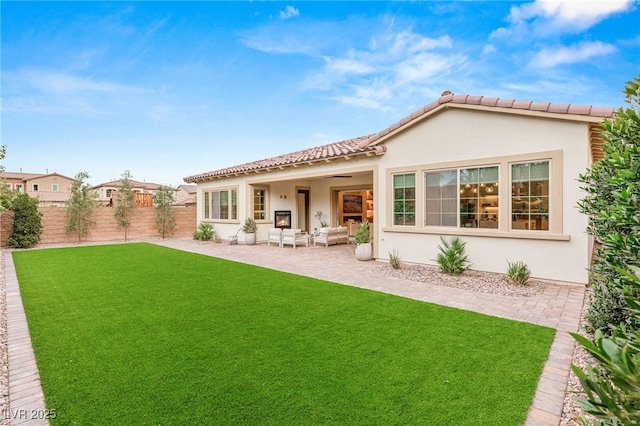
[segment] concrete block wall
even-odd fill
[[[43,231],[41,237],[40,244],[73,243],[79,241],[77,234],[65,235],[64,229],[66,222],[66,208],[56,207],[41,207]],[[112,207],[102,207],[96,210],[93,219],[96,224],[82,240],[86,242],[124,241],[124,229],[118,228],[114,217],[115,211]],[[127,240],[160,237],[156,223],[156,210],[152,208],[139,207],[134,210],[131,225],[127,232]],[[172,237],[190,237],[196,229],[196,208],[174,208],[176,220],[176,227]],[[0,218],[0,243],[1,247],[7,247],[7,239],[10,234],[13,221],[13,212],[4,212]]]

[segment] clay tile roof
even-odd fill
[[[10,179],[29,180],[37,178],[42,176],[46,176],[43,174],[29,173],[15,172],[2,172],[0,176],[6,179]]]
[[[26,193],[33,198],[38,198],[40,202],[64,202],[71,198],[71,191],[44,191],[32,192],[30,191]]]
[[[517,109],[530,109],[532,104],[532,101],[519,101],[517,100],[513,102],[512,108]]]
[[[515,100],[513,99],[498,99],[496,103],[496,106],[499,107],[512,108],[514,104]]]
[[[200,180],[262,170],[279,167],[330,159],[356,154],[379,153],[374,147],[360,147],[360,144],[368,139],[370,135],[365,136],[315,147],[256,161],[246,163],[239,165],[191,176],[184,178],[184,182],[195,182]]]
[[[568,113],[571,114],[585,115],[589,115],[590,112],[592,107],[589,105],[571,105],[569,108]]]
[[[548,112],[555,113],[567,114],[570,106],[569,104],[551,104],[548,109]]]
[[[449,105],[476,105],[506,109],[535,111],[559,115],[576,115],[600,118],[613,116],[614,108],[569,105],[544,102],[535,102],[528,100],[519,100],[480,96],[458,95],[446,91],[436,100],[404,117],[397,122],[374,134],[283,155],[200,174],[184,178],[184,182],[191,182],[253,171],[257,171],[270,168],[337,157],[349,154],[368,153],[383,154],[387,149],[374,146],[376,141],[410,123]]]
[[[548,111],[549,107],[551,104],[548,102],[532,102],[530,108],[531,110],[536,111]]]
[[[614,112],[614,108],[583,106],[577,106],[561,104],[555,104],[547,102],[535,102],[528,100],[519,100],[490,97],[463,95],[455,95],[447,91],[435,102],[431,102],[424,107],[403,118],[397,122],[375,134],[370,137],[361,144],[361,147],[366,147],[392,132],[417,119],[426,114],[428,114],[443,106],[450,105],[477,105],[517,110],[540,111],[554,114],[577,115],[596,117],[600,118],[605,117],[612,117]]]

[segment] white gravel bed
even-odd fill
[[[571,370],[568,382],[561,419],[561,426],[578,426],[584,424],[594,424],[594,418],[586,413],[580,408],[576,402],[576,398],[585,396],[578,378]],[[572,364],[577,366],[584,371],[587,365],[593,363],[593,359],[583,347],[576,342],[572,359]],[[588,336],[584,326],[586,322],[585,317],[589,306],[590,290],[585,291],[585,302],[583,305],[579,335]],[[587,423],[582,423],[581,418],[585,419]]]
[[[399,269],[394,269],[388,265],[379,266],[375,268],[375,272],[383,274],[387,276],[432,284],[458,288],[486,293],[525,297],[529,297],[541,292],[546,288],[547,283],[543,281],[530,279],[526,285],[520,285],[510,282],[504,274],[493,273],[468,270],[462,274],[457,276],[445,274],[439,271],[439,267],[426,265],[405,264]]]

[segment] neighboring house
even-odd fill
[[[183,184],[178,186],[176,193],[175,201],[173,204],[174,206],[195,207],[196,203],[197,185],[187,185]]]
[[[134,180],[130,180],[130,184],[134,193],[136,193],[136,206],[143,207],[152,207],[152,197],[162,184],[147,182],[142,182]],[[122,180],[115,180],[94,186],[92,189],[96,191],[99,199],[109,205],[112,205],[114,196],[118,189],[122,184]]]
[[[39,202],[40,206],[64,206],[65,202],[69,199],[71,195],[70,190],[71,186],[75,181],[75,179],[57,173],[37,174],[33,173],[11,172],[5,172],[0,175],[5,179],[5,183],[10,189],[27,194],[32,197],[39,198]]]
[[[378,133],[188,177],[183,180],[198,185],[198,222],[214,223],[219,235],[233,235],[248,215],[258,222],[258,240],[266,241],[268,229],[279,223],[311,231],[321,225],[314,215],[321,210],[323,220],[333,226],[367,219],[373,222],[374,258],[388,260],[388,253],[395,249],[404,262],[435,264],[441,237],[459,236],[464,240],[473,269],[505,273],[508,261],[525,261],[534,277],[587,284],[593,240],[586,234],[587,218],[578,211],[576,204],[584,196],[576,177],[602,156],[601,121],[613,115],[613,109],[452,94],[445,92],[440,98]]]

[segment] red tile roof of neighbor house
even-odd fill
[[[58,176],[69,179],[74,180],[76,179],[59,174],[55,172],[53,173],[42,174],[36,173],[9,172],[8,172],[4,172],[0,173],[0,177],[7,179],[18,179],[23,181],[50,176]]]
[[[410,114],[387,128],[377,133],[298,151],[291,153],[191,176],[183,178],[185,182],[195,182],[252,172],[269,171],[283,167],[343,157],[347,157],[354,154],[381,155],[387,150],[383,145],[377,145],[388,135],[412,125],[420,120],[445,108],[452,107],[489,110],[494,109],[503,112],[538,115],[559,116],[568,119],[579,119],[589,122],[595,122],[614,116],[614,109],[609,107],[595,107],[588,105],[555,104],[547,102],[538,102],[480,96],[458,95],[445,91],[439,99]]]
[[[159,184],[150,182],[142,182],[130,179],[130,184],[132,188],[142,188],[148,190],[156,190],[163,185]],[[93,187],[93,189],[104,187],[108,187],[109,188],[114,187],[118,187],[122,185],[122,179],[118,179],[120,180],[116,180],[99,184]]]
[[[40,202],[64,202],[71,198],[71,191],[39,191],[35,192],[31,191],[26,192],[30,197],[34,198],[38,198]]]

